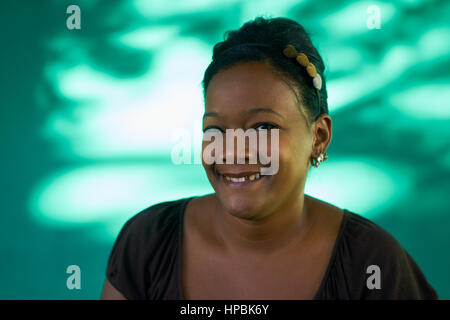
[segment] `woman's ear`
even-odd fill
[[[330,144],[332,137],[332,121],[331,117],[327,114],[321,114],[313,126],[313,140],[312,153],[312,157],[317,158],[321,153],[325,152]]]

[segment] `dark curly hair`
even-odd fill
[[[202,83],[204,99],[209,83],[215,74],[238,63],[253,61],[267,62],[278,75],[291,86],[298,90],[293,90],[300,105],[305,105],[308,119],[308,125],[316,121],[320,114],[328,113],[326,82],[324,75],[325,65],[320,55],[312,43],[310,37],[303,27],[296,21],[286,18],[270,18],[258,17],[245,23],[239,30],[225,31],[224,40],[215,44],[211,63],[206,69]],[[322,87],[320,91],[315,90],[312,79],[307,73],[306,68],[297,63],[296,59],[288,58],[283,54],[283,50],[287,44],[293,45],[299,52],[303,52],[315,66],[322,79]],[[317,91],[320,95],[320,100],[317,96]],[[297,91],[301,97],[298,96]]]

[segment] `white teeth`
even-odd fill
[[[252,174],[252,175],[239,178],[231,177],[227,176],[223,176],[229,181],[234,182],[242,182],[250,180],[251,181],[259,179],[261,177],[259,173],[255,173],[257,174]]]
[[[245,177],[239,178],[230,177],[226,177],[227,179],[233,182],[244,182],[246,180]]]

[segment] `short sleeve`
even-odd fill
[[[110,283],[126,298],[130,300],[148,300],[175,299],[178,295],[178,282],[179,253],[181,230],[181,214],[189,198],[185,198],[178,200],[162,202],[151,206],[135,215],[125,223],[118,235],[111,251],[106,270],[106,276]]]
[[[139,243],[141,242],[137,223],[137,215],[126,222],[119,233],[112,248],[107,265],[106,276],[109,282],[126,298],[132,300],[145,299],[145,270],[141,267],[144,265],[142,261],[142,256]]]
[[[353,270],[356,281],[351,287],[358,289],[352,291],[357,292],[357,298],[366,300],[414,300],[437,299],[437,294],[427,280],[425,276],[415,261],[397,240],[386,230],[369,220],[361,216],[354,214],[351,219],[352,223],[351,230],[352,236],[351,241],[347,241],[353,253]]]
[[[371,221],[359,215],[346,210],[343,230],[336,252],[336,256],[322,289],[317,295],[318,299],[359,300],[419,300],[438,299],[437,293],[429,283],[419,267],[410,255],[390,233]]]
[[[372,300],[376,299],[391,300],[435,300],[439,298],[436,292],[428,282],[425,276],[417,264],[407,251],[393,238],[385,241],[384,247],[381,245],[382,250],[378,250],[379,271],[381,280],[379,289],[373,287],[373,281],[369,277],[375,274],[376,270],[370,270],[367,272],[365,289],[362,293],[362,299],[367,299]],[[371,260],[375,263],[375,259]]]

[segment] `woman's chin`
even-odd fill
[[[245,219],[251,219],[249,220],[255,219],[258,213],[259,206],[258,205],[257,200],[237,195],[228,195],[224,197],[218,197],[221,199],[222,205],[225,209],[227,213],[238,218]]]

